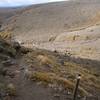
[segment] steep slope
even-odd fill
[[[18,9],[16,8],[0,8],[0,25],[2,23],[6,20],[12,16],[14,16],[16,13]]]
[[[20,11],[20,13],[15,13],[17,14],[13,16],[8,19],[6,23],[5,21],[2,27],[2,30],[4,30],[4,32],[1,32],[0,35],[4,37],[5,38],[10,38],[17,41],[25,46],[33,48],[33,47],[46,49],[51,50],[55,50],[66,53],[66,51],[70,52],[71,55],[92,59],[100,60],[100,49],[99,45],[100,41],[99,39],[100,33],[99,34],[100,28],[100,1],[98,0],[83,0],[85,1],[79,0],[69,0],[71,1],[66,1],[62,2],[45,4],[33,5],[34,6],[25,7],[24,10]],[[78,34],[78,41],[76,38],[77,38],[76,34],[77,36]],[[74,41],[73,41],[74,39],[76,40]]]
[[[58,50],[58,51],[66,54],[70,53],[71,56],[86,58],[98,60],[100,60],[100,45],[99,47],[100,41],[100,25],[96,25],[98,26],[93,26],[85,29],[73,31],[71,32],[65,32],[61,34],[51,38],[51,42],[47,42],[35,45],[33,45],[39,48],[42,48],[54,51],[54,50]],[[27,44],[26,46],[28,46]],[[32,44],[31,46],[33,46]]]
[[[76,75],[80,73],[82,75],[82,79],[81,80],[78,94],[78,98],[79,100],[83,100],[85,96],[92,98],[97,97],[99,97],[100,93],[100,80],[99,82],[100,76],[100,70],[99,65],[100,67],[100,62],[87,59],[78,59],[72,58],[67,55],[63,55],[56,52],[52,52],[44,50],[38,50],[40,49],[33,50],[27,49],[22,47],[18,48],[18,45],[11,45],[14,43],[8,43],[2,39],[0,37],[0,49],[1,51],[3,47],[3,51],[0,54],[0,98],[4,100],[33,100],[31,99],[40,100],[50,100],[58,100],[56,99],[63,100],[72,100],[74,86],[75,86],[76,79]],[[24,51],[24,52],[21,51],[25,50]],[[96,100],[96,99],[97,98],[93,99]]]
[[[96,24],[100,22],[97,18],[99,17],[100,19],[100,1],[98,0],[94,1],[88,0],[83,2],[82,0],[74,1],[74,0],[72,1],[60,2],[58,3],[44,4],[33,6],[28,7],[23,13],[19,14],[12,18],[11,19],[7,24],[5,22],[4,28],[10,27],[15,39],[23,42],[28,41],[34,41],[34,40],[38,42],[41,41],[48,41],[50,37],[55,36],[61,33],[69,30],[73,30],[84,27],[90,26]]]
[[[12,8],[8,7],[9,8],[5,7],[0,7],[0,24],[2,27],[3,23],[7,23],[10,18],[14,16],[16,16],[16,14],[18,14],[22,13],[25,9],[24,5],[23,7],[10,7]]]

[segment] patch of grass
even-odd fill
[[[47,84],[51,83],[54,84],[56,83],[67,89],[71,89],[72,90],[74,89],[76,76],[77,74],[81,74],[82,75],[82,79],[81,80],[79,90],[81,91],[79,91],[80,93],[78,94],[88,94],[88,92],[92,93],[91,90],[91,88],[96,89],[100,89],[100,77],[96,74],[97,72],[95,69],[94,71],[92,66],[89,67],[82,63],[83,64],[79,64],[74,62],[70,60],[71,61],[67,60],[69,61],[66,60],[67,58],[60,55],[55,54],[47,51],[41,50],[37,50],[39,51],[34,51],[30,52],[26,55],[25,56],[26,59],[29,65],[30,64],[34,66],[32,68],[37,72],[35,72],[31,74],[31,78],[32,80],[41,81]]]
[[[34,52],[30,52],[25,56],[27,57],[25,57],[27,62],[30,63],[34,62],[35,60],[36,64],[38,61],[38,64],[42,65],[40,66],[45,65],[49,65],[53,66],[58,65],[55,57],[49,54],[41,52],[36,52],[32,51]]]
[[[74,88],[74,85],[71,81],[66,79],[67,78],[60,77],[53,73],[41,72],[33,72],[31,75],[30,79],[32,80],[41,81],[47,84],[51,84],[49,83],[54,84],[55,84],[55,83],[62,86],[62,87],[66,89],[70,89],[72,92]],[[81,95],[88,95],[88,92],[82,88],[80,87],[79,86],[79,91]]]
[[[0,37],[2,37],[4,39],[10,39],[11,37],[11,32],[7,31],[7,33],[5,30],[4,32],[0,32]]]
[[[10,83],[10,84],[7,85],[6,90],[8,94],[8,95],[13,96],[17,95],[16,94],[16,89],[14,85]]]
[[[48,57],[44,55],[38,55],[37,57],[37,61],[38,59],[40,63],[41,62],[43,64],[52,64],[53,63],[52,59],[51,59]]]
[[[82,81],[81,79],[82,83],[83,85],[84,83],[83,87],[89,86],[91,88],[92,87],[99,88],[100,90],[100,79],[99,81],[100,78],[97,77],[93,74],[96,73],[93,69],[93,71],[91,70],[89,70],[85,68],[78,64],[72,63],[73,62],[69,63],[71,62],[65,62],[65,70],[69,72],[70,74],[74,76],[79,73],[82,75]]]

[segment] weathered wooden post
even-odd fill
[[[0,23],[0,29],[2,25]]]
[[[76,85],[74,91],[73,96],[73,100],[76,100],[78,88],[81,77],[80,73],[79,75],[78,73]]]

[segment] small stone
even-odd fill
[[[20,72],[21,71],[17,70],[16,69],[15,74],[19,74]]]
[[[71,95],[71,92],[69,91],[66,93],[69,95]]]
[[[16,77],[15,76],[15,73],[14,72],[10,72],[6,74],[12,78]]]
[[[8,66],[16,64],[15,63],[13,60],[9,59],[7,60],[2,62],[3,65]]]
[[[10,57],[6,55],[2,54],[1,56],[0,54],[0,59],[2,60],[6,60],[10,59]]]
[[[24,70],[26,68],[23,67],[21,68],[20,69],[20,70]]]
[[[58,94],[54,94],[54,98],[55,97],[59,98],[61,96]]]
[[[24,75],[26,78],[30,78],[32,74],[32,72],[27,69],[25,69],[24,74]]]
[[[80,94],[79,96],[78,94],[78,98],[81,98]]]
[[[53,90],[58,91],[58,88],[56,87],[53,88],[55,89]]]
[[[47,85],[51,88],[54,88],[54,85],[53,84],[49,84]]]
[[[41,85],[42,84],[41,80],[40,82],[37,82],[37,85]]]
[[[58,53],[57,50],[54,50],[54,53]]]
[[[82,98],[82,100],[86,100],[86,96]]]
[[[61,91],[64,89],[62,87],[58,87],[58,90]]]

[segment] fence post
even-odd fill
[[[76,100],[78,88],[81,77],[80,73],[79,75],[78,73],[76,85],[74,91],[73,96],[73,100]]]

